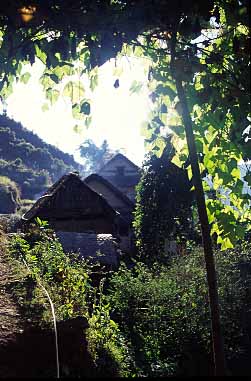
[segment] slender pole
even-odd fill
[[[171,42],[171,61],[170,66],[172,75],[175,80],[178,98],[181,104],[182,112],[182,117],[185,129],[190,161],[192,170],[192,176],[195,192],[200,223],[202,236],[206,269],[208,288],[210,312],[211,316],[211,329],[215,376],[226,376],[226,367],[224,350],[223,337],[221,327],[219,302],[216,271],[209,224],[202,181],[199,166],[197,152],[193,130],[192,122],[188,107],[187,101],[181,78],[175,69],[176,48],[178,20],[177,16],[174,26]]]
[[[223,338],[221,330],[220,317],[219,303],[217,283],[217,277],[210,233],[210,227],[207,214],[204,194],[197,153],[191,119],[184,90],[181,79],[176,76],[175,80],[176,82],[177,93],[182,107],[182,117],[185,128],[191,166],[198,210],[199,217],[201,228],[206,268],[208,286],[210,310],[211,314],[211,325],[213,348],[215,371],[215,376],[224,376],[226,373],[225,357],[224,352]]]

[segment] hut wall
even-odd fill
[[[130,234],[127,236],[120,236],[120,241],[119,245],[122,251],[126,253],[129,253],[131,249],[132,245],[131,240],[131,236]]]
[[[133,201],[135,200],[135,187],[139,180],[139,170],[132,164],[122,157],[116,157],[116,159],[112,160],[106,164],[104,168],[98,174],[103,177],[109,181],[115,186],[130,199]]]
[[[127,176],[133,176],[138,175],[138,170],[126,160],[122,157],[116,157],[116,159],[112,160],[106,164],[104,168],[99,172],[100,175],[106,178],[106,177],[115,176],[118,172],[118,168],[124,167],[124,175]]]
[[[90,232],[98,234],[104,233],[109,234],[115,234],[116,232],[115,225],[104,217],[99,217],[101,218],[89,219],[52,219],[47,219],[52,227],[55,231],[60,231],[60,230],[64,231],[73,232]]]

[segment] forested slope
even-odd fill
[[[0,115],[0,176],[5,176],[16,183],[21,192],[21,198],[26,199],[32,199],[37,197],[36,195],[44,191],[50,184],[54,182],[64,174],[73,170],[81,170],[80,165],[74,161],[74,157],[61,151],[57,148],[45,142],[32,132],[24,128],[21,124],[14,121],[3,115]]]

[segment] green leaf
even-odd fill
[[[55,74],[51,74],[49,75],[53,82],[55,82],[57,85],[59,83],[59,79],[57,75]]]
[[[249,173],[244,176],[244,180],[251,186],[251,173]]]
[[[131,85],[129,91],[130,91],[130,95],[134,94],[135,93],[139,93],[141,90],[143,86],[143,83],[138,81],[134,80]]]
[[[182,133],[183,135],[185,131],[183,126],[181,125],[172,125],[168,127],[175,133],[180,136]]]
[[[53,69],[53,74],[56,75],[59,80],[62,80],[64,76],[68,76],[72,75],[74,70],[73,69],[70,65],[65,65],[61,66],[57,66],[57,67]]]
[[[49,73],[44,73],[40,78],[40,80],[39,80],[43,87],[44,91],[45,91],[49,88],[53,88],[55,84],[55,83],[51,78]]]
[[[158,137],[155,141],[152,148],[154,151],[158,151],[156,152],[155,152],[157,157],[160,157],[162,155],[163,151],[164,150],[166,146],[166,142],[165,141],[162,137]]]
[[[86,101],[81,105],[81,109],[80,110],[83,114],[88,115],[89,115],[91,110],[90,105],[90,103]]]
[[[238,168],[234,168],[231,172],[231,174],[234,178],[239,179],[240,179],[240,169]]]
[[[221,250],[233,249],[232,248],[234,247],[231,241],[227,236],[226,238],[222,238],[221,243]]]
[[[83,127],[77,124],[73,127],[74,132],[79,134],[80,133],[82,132],[83,128]]]
[[[83,86],[81,82],[77,82],[69,81],[65,86],[63,90],[63,96],[68,97],[71,99],[72,103],[77,103],[83,98],[85,91]]]
[[[143,137],[147,139],[151,139],[151,138],[153,134],[153,129],[149,123],[147,122],[143,122],[141,125],[140,129],[140,133]]]
[[[82,113],[80,108],[80,104],[74,104],[72,107],[72,114],[75,119],[79,119],[80,120],[84,119],[84,117],[83,113]]]
[[[95,88],[96,88],[98,84],[98,76],[96,72],[94,75],[93,73],[90,77],[90,88],[93,92]]]
[[[39,46],[37,45],[39,44],[35,44],[35,48],[36,56],[42,61],[45,66],[46,64],[47,56],[45,52],[41,50]]]
[[[88,129],[90,126],[92,121],[92,117],[91,116],[87,116],[85,120],[85,125]]]
[[[156,88],[156,93],[164,95],[166,95],[173,101],[176,96],[176,92],[169,86],[161,84],[159,84]]]
[[[20,80],[22,83],[27,84],[31,76],[31,74],[27,72],[25,73],[22,75],[21,74]]]
[[[49,107],[48,103],[44,103],[42,106],[42,111],[45,112],[49,110]]]
[[[51,105],[55,104],[55,103],[58,99],[60,93],[58,92],[60,91],[50,88],[46,90],[46,97],[49,101],[50,99]]]

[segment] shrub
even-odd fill
[[[127,376],[137,375],[135,366],[129,346],[121,332],[117,323],[111,319],[110,312],[110,306],[106,296],[103,293],[103,279],[100,284],[99,288],[97,289],[93,303],[92,315],[89,320],[90,327],[87,331],[88,346],[96,367],[99,376],[112,376],[129,377]]]
[[[211,375],[213,371],[210,341],[210,317],[208,303],[206,278],[202,251],[196,249],[189,255],[173,259],[169,268],[155,264],[151,269],[142,263],[136,263],[135,267],[129,270],[123,265],[110,281],[109,298],[113,313],[112,317],[117,322],[127,338],[131,343],[134,351],[136,364],[146,376],[164,376],[179,375],[186,376]],[[250,245],[226,252],[218,252],[216,256],[219,280],[219,290],[222,322],[224,333],[226,354],[229,370],[234,374],[250,374],[250,362],[245,360],[250,355],[251,347],[250,335],[251,331],[250,317],[251,311],[251,252]]]
[[[123,342],[123,338],[118,326],[110,317],[110,309],[102,288],[102,281],[99,288],[93,286],[91,280],[93,265],[87,261],[79,260],[77,254],[71,253],[65,254],[59,242],[52,231],[46,229],[46,224],[41,222],[41,227],[34,227],[25,234],[13,236],[9,248],[10,255],[19,263],[19,273],[23,274],[22,278],[16,283],[13,292],[21,307],[24,315],[35,323],[43,326],[52,325],[51,312],[49,304],[39,284],[41,282],[48,292],[53,302],[57,320],[64,320],[79,316],[85,316],[89,324],[87,335],[89,349],[96,367],[97,374],[101,374],[105,376],[122,376],[127,375],[129,366],[126,346]],[[28,266],[29,272],[24,264]]]
[[[89,302],[88,303],[90,285],[89,282],[89,273],[90,271],[84,261],[82,262],[78,261],[76,255],[67,255],[64,253],[61,245],[55,237],[53,237],[53,233],[49,234],[45,233],[33,232],[33,235],[30,232],[22,237],[18,235],[13,237],[10,246],[10,253],[18,259],[25,262],[29,268],[36,285],[34,292],[41,294],[39,285],[37,279],[43,284],[50,294],[56,309],[58,319],[65,319],[75,317],[79,315],[83,315],[87,317],[89,312],[88,308]],[[45,322],[50,321],[50,309],[45,308],[42,318]],[[44,302],[47,306],[46,298],[41,296]],[[25,240],[26,236],[30,240]]]

